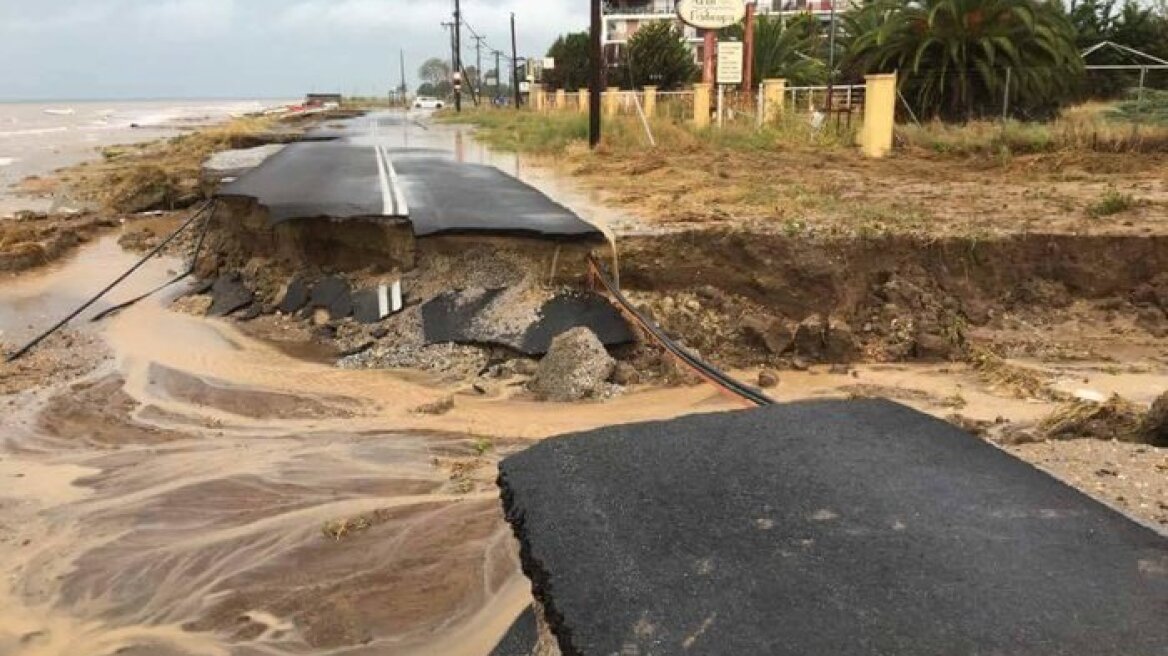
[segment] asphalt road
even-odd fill
[[[1168,652],[1168,539],[951,425],[888,401],[808,402],[640,425],[613,427],[547,441],[502,461],[500,481],[508,517],[521,541],[522,563],[565,654],[687,654],[1090,655],[1155,656]]]
[[[531,186],[493,167],[459,162],[457,149],[410,147],[407,131],[422,132],[425,127],[403,114],[378,114],[321,128],[310,133],[308,140],[293,144],[219,191],[219,197],[251,197],[269,210],[272,224],[308,218],[409,220],[417,237],[445,234],[506,234],[565,241],[605,241],[601,231]]]

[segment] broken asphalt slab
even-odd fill
[[[210,293],[212,297],[212,304],[207,312],[208,316],[217,317],[224,317],[252,304],[254,297],[253,292],[246,287],[237,275],[224,275],[215,280],[210,289]]]
[[[606,347],[630,343],[636,339],[620,312],[604,298],[596,294],[571,292],[557,295],[540,307],[536,321],[519,331],[509,331],[491,322],[488,315],[493,305],[506,290],[500,289],[456,291],[437,296],[422,306],[423,327],[426,343],[488,344],[506,346],[527,355],[542,355],[547,353],[555,337],[574,328],[588,327]]]
[[[808,402],[604,429],[548,440],[501,462],[499,482],[507,515],[520,541],[523,566],[564,654],[875,654],[1148,655],[1168,653],[1168,539],[990,445],[946,423],[889,401],[865,400]]]

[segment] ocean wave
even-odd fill
[[[70,127],[54,127],[52,128],[35,128],[11,131],[0,131],[0,138],[14,137],[56,133],[69,131]]]

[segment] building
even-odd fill
[[[683,24],[676,16],[676,0],[606,0],[603,4],[602,41],[608,62],[618,61],[623,48],[640,27],[653,22],[666,20],[675,22],[683,31],[695,54],[695,61],[701,62],[703,57],[703,35],[700,30]],[[826,21],[830,15],[833,1],[838,12],[850,7],[850,0],[759,0],[756,4],[756,14],[761,15],[792,15],[802,13],[809,13],[819,16]]]

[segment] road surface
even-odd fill
[[[217,196],[252,198],[268,209],[272,224],[307,218],[409,220],[417,237],[445,234],[496,234],[529,236],[552,240],[603,242],[605,237],[598,229],[541,192],[494,167],[457,161],[457,150],[410,145],[424,139],[425,126],[403,113],[382,113],[342,122],[310,133],[310,139],[290,145],[241,178],[222,187]]]
[[[1151,656],[1168,653],[1168,539],[992,446],[944,422],[887,401],[819,401],[606,429],[548,440],[503,461],[500,480],[508,517],[520,538],[524,568],[567,654],[895,654],[899,656],[950,654]],[[511,641],[530,633],[517,626]]]

